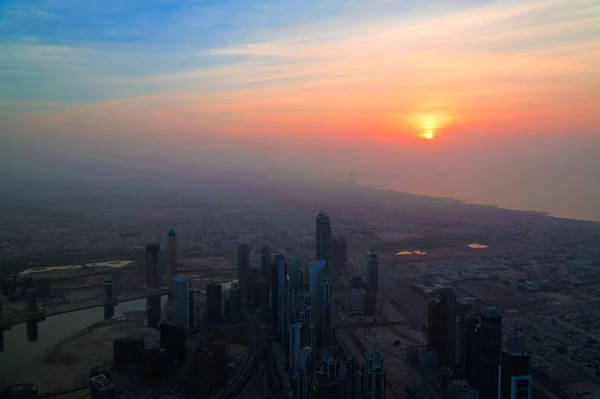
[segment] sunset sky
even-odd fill
[[[4,138],[22,139],[58,134],[66,140],[134,141],[139,139],[179,141],[183,145],[227,145],[227,141],[275,143],[288,149],[318,139],[355,148],[379,142],[383,151],[393,152],[390,146],[400,145],[427,148],[461,149],[480,139],[513,136],[525,138],[527,143],[558,138],[593,137],[596,145],[600,123],[600,3],[596,0],[459,1],[329,0],[215,0],[4,0],[0,2],[0,116],[5,124]]]

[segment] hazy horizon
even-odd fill
[[[174,175],[217,174],[223,171],[272,170],[283,173],[342,179],[353,170],[358,184],[383,185],[395,190],[549,213],[556,216],[600,221],[600,79],[600,37],[598,30],[599,2],[580,0],[568,4],[557,0],[512,1],[428,1],[410,3],[380,0],[293,2],[274,1],[185,1],[79,2],[72,0],[34,0],[0,3],[0,174],[5,188],[36,182],[87,178],[133,180],[149,175],[166,182]]]

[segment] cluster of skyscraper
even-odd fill
[[[449,375],[459,376],[474,388],[462,386],[462,389],[470,391],[469,398],[510,399],[531,399],[531,376],[529,370],[529,356],[525,353],[523,337],[516,336],[507,338],[507,348],[502,350],[502,320],[500,312],[494,307],[484,307],[478,316],[470,313],[471,307],[457,303],[454,289],[448,288],[440,291],[439,300],[429,301],[428,322],[428,348],[437,354],[440,365],[444,366]],[[457,316],[460,316],[459,362],[456,361],[457,348]]]

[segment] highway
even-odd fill
[[[244,314],[249,322],[250,331],[247,332],[252,336],[252,340],[249,353],[239,371],[235,373],[234,378],[228,382],[226,388],[214,397],[217,399],[227,399],[234,398],[250,377],[257,365],[260,358],[260,354],[264,344],[263,340],[256,322],[250,313],[244,309]]]

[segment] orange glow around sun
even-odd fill
[[[414,122],[417,129],[421,132],[418,136],[419,138],[427,140],[432,140],[436,139],[439,133],[440,129],[445,126],[445,118],[440,115],[432,114],[425,114],[423,115],[419,115],[414,117]]]

